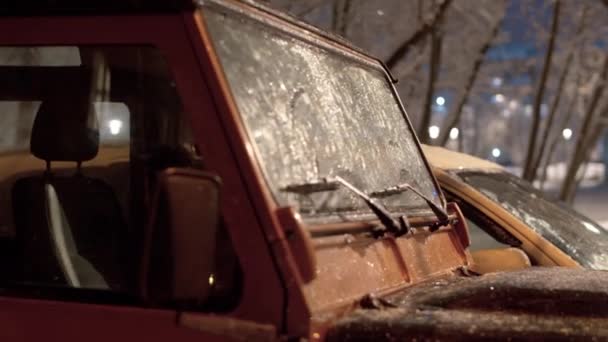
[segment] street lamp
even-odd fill
[[[563,138],[566,140],[570,140],[573,134],[572,130],[569,128],[565,128],[562,132]]]
[[[492,85],[495,87],[499,87],[501,86],[503,82],[502,78],[498,77],[494,77],[492,80]]]
[[[446,101],[444,97],[440,96],[439,95],[436,99],[436,104],[440,106],[443,106],[444,105]]]
[[[430,126],[428,130],[429,136],[431,139],[435,139],[438,138],[440,132],[440,128],[438,126],[434,125],[432,126]]]
[[[495,158],[499,158],[501,154],[501,150],[498,148],[493,148],[491,152],[493,157]]]
[[[450,139],[455,140],[458,138],[459,134],[459,129],[455,127],[453,127],[450,131],[449,135]]]

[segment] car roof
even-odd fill
[[[23,16],[56,15],[84,15],[107,14],[151,13],[158,13],[177,12],[188,9],[193,9],[196,3],[192,0],[90,0],[86,1],[78,0],[38,0],[34,1],[24,0],[18,1],[4,1],[0,2],[0,16]]]
[[[422,144],[422,149],[428,161],[433,167],[446,170],[462,170],[466,169],[475,170],[494,170],[499,171],[504,169],[503,167],[493,162],[476,157],[468,154],[452,151],[442,147],[441,147]]]
[[[206,3],[228,3],[232,1],[212,0],[207,1],[199,0],[90,0],[86,1],[78,0],[22,0],[8,2],[0,1],[0,17],[23,16],[70,16],[93,15],[175,13],[194,9]],[[349,41],[338,35],[325,31],[307,23],[287,13],[273,8],[267,4],[256,0],[234,0],[234,2],[240,2],[279,18],[306,30],[311,31],[323,37],[376,61],[382,65],[387,75],[394,84],[398,81],[391,73],[382,60],[371,55],[362,49],[354,45]]]

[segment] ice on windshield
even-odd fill
[[[566,206],[561,206],[546,199],[543,194],[528,183],[517,177],[507,173],[490,173],[466,171],[457,173],[464,181],[477,189],[487,197],[508,211],[531,228],[582,265],[589,268],[608,270],[608,233],[602,227]]]
[[[391,84],[380,66],[358,61],[354,57],[312,44],[276,29],[234,14],[225,15],[206,9],[205,17],[228,81],[270,188],[280,205],[293,205],[305,214],[342,211],[367,212],[368,208],[360,199],[342,188],[334,192],[306,195],[283,192],[279,190],[287,185],[307,183],[328,176],[340,176],[367,193],[406,182],[417,187],[427,196],[440,205],[439,194],[423,161],[408,124],[393,92]],[[389,209],[418,209],[429,211],[424,201],[409,192],[382,198]]]

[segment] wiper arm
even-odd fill
[[[436,228],[442,225],[449,223],[449,217],[446,211],[437,205],[435,203],[416,188],[407,183],[403,183],[398,185],[386,188],[382,190],[373,192],[369,196],[379,198],[391,196],[397,194],[410,190],[424,200],[434,213],[440,221]]]
[[[331,191],[337,190],[341,186],[343,186],[361,198],[376,216],[387,230],[397,235],[405,234],[409,229],[409,225],[405,224],[400,225],[391,215],[389,211],[380,203],[360,190],[350,183],[338,176],[334,177],[326,177],[319,180],[301,184],[294,184],[286,186],[280,189],[281,191],[302,194],[309,194],[318,192]]]

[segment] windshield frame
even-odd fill
[[[381,73],[388,86],[389,94],[392,96],[406,126],[410,130],[413,142],[422,162],[421,169],[425,170],[438,196],[439,205],[446,211],[446,200],[442,191],[429,163],[424,154],[419,140],[394,85],[395,81],[386,67],[380,60],[370,56],[338,37],[334,36],[258,3],[239,3],[231,1],[209,0],[200,5],[201,12],[208,9],[230,13],[227,15],[242,16],[268,28],[313,46],[338,55],[357,64],[371,69]],[[256,181],[262,188],[267,201],[271,202],[274,208],[280,207],[280,203],[273,193],[269,180],[264,171],[262,156],[259,152],[239,110],[228,80],[221,65],[221,60],[213,46],[214,40],[201,13],[200,18],[206,29],[205,33],[209,43],[207,49],[212,60],[225,97],[238,127],[239,134],[245,143],[248,156],[254,170]],[[349,213],[334,211],[327,216],[311,217],[307,222],[314,224],[323,224],[336,222],[372,220],[377,218],[370,212],[361,213],[353,212]],[[427,206],[396,211],[390,213],[395,216],[407,212],[408,216],[420,216],[424,217],[435,216]],[[344,214],[348,214],[348,219],[344,218]]]

